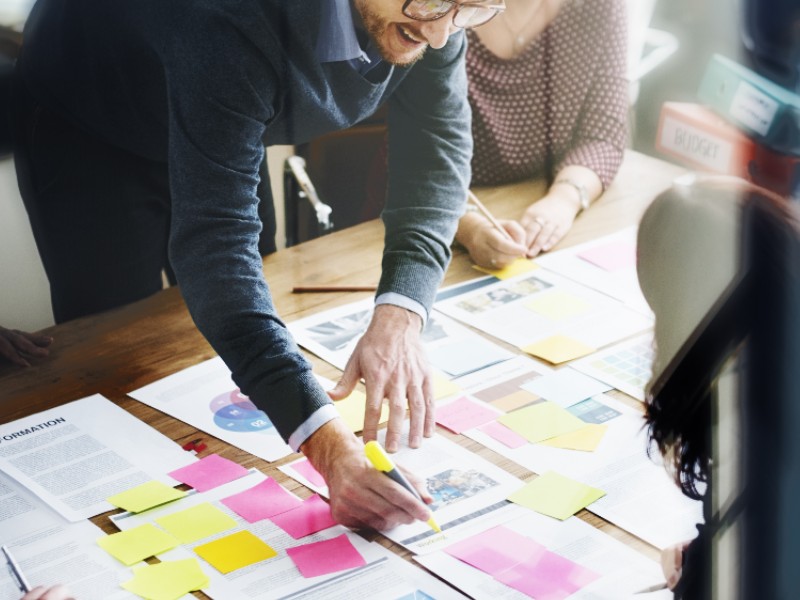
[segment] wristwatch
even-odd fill
[[[569,178],[562,178],[555,181],[553,185],[558,184],[563,184],[572,186],[577,191],[579,198],[579,213],[589,208],[590,204],[590,200],[586,186]]]

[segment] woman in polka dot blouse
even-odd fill
[[[626,76],[626,25],[624,0],[506,0],[508,10],[480,28],[467,32],[470,42],[467,58],[470,102],[473,110],[472,129],[475,143],[472,186],[497,185],[543,176],[551,183],[545,196],[531,203],[518,220],[501,221],[515,241],[502,237],[479,212],[468,211],[460,222],[456,239],[468,249],[473,260],[484,267],[503,267],[522,255],[532,257],[553,247],[568,231],[577,215],[602,193],[619,169],[627,137],[628,83]]]

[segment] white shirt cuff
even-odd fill
[[[326,423],[334,418],[340,416],[333,404],[326,404],[318,409],[289,436],[288,444],[294,452],[299,452],[300,446],[315,432]]]
[[[375,299],[375,305],[388,304],[400,307],[415,313],[421,318],[422,322],[421,330],[424,330],[427,320],[427,312],[424,306],[418,302],[408,297],[395,292],[385,292]]]

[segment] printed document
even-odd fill
[[[575,600],[618,600],[622,598],[636,598],[635,592],[664,581],[660,565],[576,517],[563,521],[559,521],[519,507],[502,526],[536,543],[543,545],[549,551],[574,564],[573,573],[563,575],[574,575],[576,570],[583,569],[594,574],[595,579],[568,597]],[[440,550],[434,553],[415,557],[416,561],[476,600],[495,600],[499,598],[511,600],[527,600],[529,596],[506,585],[491,575]],[[672,598],[670,593],[663,598]],[[657,597],[648,595],[647,599]]]
[[[527,469],[540,474],[551,470],[605,491],[606,495],[590,505],[589,510],[659,548],[696,536],[695,524],[702,521],[702,503],[685,498],[662,466],[647,456],[646,438],[641,413],[605,395],[600,395],[569,408],[571,412],[591,422],[603,421],[609,427],[595,453],[528,443],[513,449],[479,429],[467,430],[466,435]],[[583,404],[595,406],[591,411],[581,412]]]
[[[0,469],[26,487],[70,521],[78,521],[114,509],[105,499],[117,493],[154,479],[173,486],[178,482],[163,474],[195,461],[196,457],[184,451],[170,439],[102,396],[97,394],[0,426]]]
[[[432,311],[422,335],[422,340],[431,365],[451,378],[461,377],[514,357],[515,353],[505,349],[441,314]],[[370,320],[374,301],[368,299],[326,311],[292,322],[288,326],[298,344],[339,369],[343,370],[358,341],[366,330]]]
[[[628,307],[615,299],[544,269],[539,270],[500,282],[492,277],[451,287],[439,293],[435,305],[436,310],[512,345],[521,348],[556,337],[566,338],[588,348],[598,349],[652,327],[652,318]]]
[[[65,583],[80,600],[125,600],[137,597],[118,586],[121,582],[130,578],[130,570],[111,558],[96,545],[95,540],[103,534],[99,528],[87,521],[70,523],[31,492],[0,471],[0,543],[8,546],[31,586]],[[19,600],[20,594],[7,568],[0,566],[0,600]]]
[[[392,455],[392,461],[408,470],[424,481],[430,494],[435,499],[432,507],[433,515],[445,535],[434,532],[427,523],[420,522],[404,525],[382,532],[388,538],[415,553],[425,553],[434,551],[464,531],[469,531],[475,524],[507,508],[510,504],[506,499],[510,494],[523,486],[522,481],[499,467],[440,435],[425,439],[421,447],[417,449],[408,448],[406,439],[401,440],[399,451]],[[318,486],[291,465],[305,463],[305,458],[300,461],[279,467],[283,472],[307,485],[322,495],[328,496],[328,491],[323,482]],[[378,431],[379,441],[383,443],[386,431]]]
[[[131,397],[195,427],[249,453],[271,462],[292,454],[292,450],[284,441],[264,411],[257,408],[248,397],[242,394],[232,379],[230,371],[221,358],[217,357],[188,368],[129,393]]]
[[[337,598],[384,598],[391,599],[416,598],[457,599],[463,596],[423,571],[414,567],[378,544],[368,542],[356,534],[338,525],[296,540],[268,519],[249,523],[225,505],[222,500],[245,491],[264,481],[266,477],[260,471],[252,470],[247,476],[205,492],[191,494],[173,503],[138,514],[125,513],[112,516],[112,520],[122,531],[148,523],[158,526],[157,520],[192,507],[209,503],[236,521],[236,526],[226,531],[182,546],[158,556],[161,560],[197,559],[203,571],[210,579],[210,585],[202,591],[212,598],[223,600],[231,598],[287,598],[309,600]],[[287,553],[285,549],[334,538],[344,534],[367,563],[363,566],[330,574],[304,578]],[[195,553],[193,548],[240,531],[249,531],[276,551],[276,556],[223,575]]]
[[[561,250],[538,256],[535,262],[542,267],[621,301],[644,314],[652,313],[640,289],[636,267],[636,227],[630,227],[610,235]]]

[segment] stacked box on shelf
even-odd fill
[[[712,59],[701,83],[698,95],[703,104],[668,102],[662,108],[655,147],[665,155],[683,164],[702,171],[743,177],[785,196],[792,196],[800,182],[800,97],[730,60],[716,54]]]

